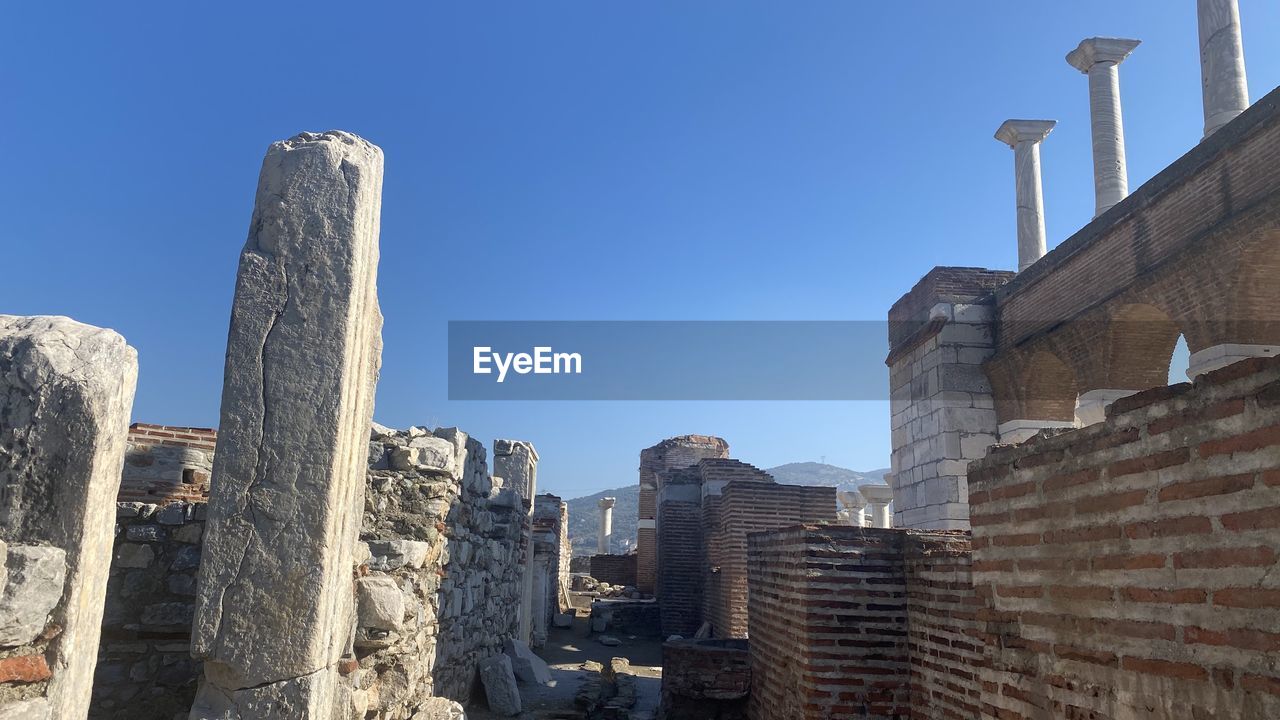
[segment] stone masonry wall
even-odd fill
[[[349,667],[373,717],[383,720],[410,718],[427,697],[438,696],[464,702],[471,698],[479,661],[502,652],[502,641],[515,635],[523,572],[518,562],[521,541],[529,527],[523,500],[514,491],[494,486],[488,471],[484,446],[456,429],[392,431],[376,428],[370,447],[370,464],[361,537],[370,550],[357,585],[358,628],[355,640],[357,667]]]
[[[117,720],[168,720],[191,709],[201,665],[191,657],[190,642],[196,579],[206,508],[205,504],[179,501],[160,505],[136,502],[119,502],[116,507],[116,537],[108,584],[97,666],[95,672],[90,717]]]
[[[1012,720],[1046,717],[1137,718],[1280,717],[1280,631],[1280,574],[1276,570],[1280,538],[1280,360],[1247,360],[1198,378],[1195,384],[1156,389],[1115,401],[1105,422],[1000,450],[970,468],[974,580],[989,609],[988,666],[981,670],[984,716]]]
[[[680,640],[663,643],[662,651],[662,691],[660,715],[666,720],[746,720],[748,699],[751,687],[750,657],[746,640]]]

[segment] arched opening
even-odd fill
[[[1145,303],[1125,304],[1114,312],[1108,328],[1109,350],[1107,374],[1109,389],[1138,391],[1166,385],[1170,374],[1171,357],[1180,334],[1177,324],[1161,308]]]
[[[1067,422],[1074,421],[1076,400],[1078,389],[1074,374],[1068,366],[1051,352],[1041,350],[1034,353],[1027,363],[1021,384],[1022,396],[1022,414],[1025,419]]]
[[[1169,365],[1167,384],[1172,385],[1187,381],[1188,377],[1187,373],[1189,366],[1190,352],[1185,335],[1179,335],[1173,350]]]

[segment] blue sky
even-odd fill
[[[1083,37],[1115,34],[1145,41],[1121,68],[1131,186],[1137,186],[1199,141],[1202,127],[1194,1],[1155,0],[1008,3],[935,1],[843,2],[467,3],[355,4],[25,3],[7,8],[0,38],[0,121],[8,171],[0,175],[0,224],[6,268],[0,312],[63,315],[119,330],[141,353],[135,419],[174,424],[215,425],[236,258],[246,234],[260,160],[269,142],[306,130],[345,129],[364,135],[386,151],[380,296],[386,318],[384,363],[375,416],[386,425],[455,424],[485,441],[508,436],[532,440],[541,452],[540,488],[569,497],[635,482],[639,449],[670,435],[695,432],[725,436],[736,456],[763,467],[818,458],[860,470],[888,465],[888,403],[447,402],[444,347],[447,320],[645,319],[875,320],[932,265],[1011,267],[1015,262],[1012,156],[991,134],[1008,117],[1055,118],[1060,124],[1043,148],[1048,233],[1051,247],[1090,220],[1093,211],[1086,80],[1062,59]],[[1240,0],[1252,98],[1280,85],[1280,5],[1269,0]]]

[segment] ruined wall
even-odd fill
[[[594,555],[590,557],[589,573],[595,580],[613,585],[630,586],[636,586],[636,554],[632,553],[625,555]]]
[[[642,451],[640,455],[637,536],[637,587],[644,592],[654,592],[657,581],[658,555],[657,543],[658,495],[661,474],[671,470],[688,467],[705,458],[723,458],[728,456],[728,443],[721,438],[701,435],[686,435],[667,439]]]
[[[835,488],[785,485],[768,482],[734,480],[723,486],[709,527],[705,529],[708,551],[702,619],[711,622],[714,635],[719,638],[745,638],[748,634],[748,598],[747,540],[748,534],[800,524],[812,524],[837,521]],[[704,475],[704,490],[708,480]]]
[[[495,488],[489,476],[484,446],[453,427],[429,432],[415,427],[407,431],[376,431],[370,446],[370,462],[361,537],[369,549],[357,587],[359,626],[355,640],[357,667],[345,667],[378,719],[408,719],[427,697],[438,696],[464,702],[470,699],[479,661],[502,652],[502,641],[515,635],[523,576],[518,555],[529,524],[522,499],[510,489]]]
[[[560,592],[561,584],[568,581],[568,553],[572,551],[567,544],[567,506],[557,495],[543,494],[536,497],[532,515],[534,578],[534,590],[533,647],[540,647],[545,643],[553,616],[561,611]]]
[[[659,598],[662,633],[666,635],[693,636],[701,623],[701,606],[705,559],[701,497],[701,481],[695,469],[684,469],[665,474],[659,494],[658,509],[657,561],[659,569],[655,591]]]
[[[750,657],[746,640],[678,640],[664,643],[662,648],[661,715],[665,720],[746,720],[751,683]]]
[[[969,575],[968,534],[962,531],[924,531],[833,526],[799,526],[749,536],[752,691],[751,717],[755,720],[827,719],[837,717],[879,718],[885,720],[977,717],[979,696],[976,667],[983,662],[977,600]]]
[[[1280,717],[1280,675],[1274,662],[1280,642],[1280,576],[1275,571],[1280,538],[1280,360],[1247,360],[1202,377],[1195,384],[1156,389],[1116,401],[1107,422],[1000,450],[971,468],[974,580],[993,613],[987,668],[982,671],[984,715],[1015,720],[1046,716],[1127,718]]]
[[[206,509],[206,504],[178,501],[160,505],[136,502],[121,502],[116,505],[116,538],[107,589],[101,640],[93,683],[93,697],[89,717],[117,720],[168,720],[191,709],[201,665],[191,657],[190,643],[196,581]]]
[[[122,502],[136,502],[156,504],[179,500],[194,502],[207,500],[217,434],[215,429],[134,423],[130,426],[124,467],[118,500]]]

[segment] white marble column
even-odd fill
[[[1249,106],[1248,91],[1238,4],[1237,0],[1197,0],[1197,6],[1202,82],[1204,122],[1204,136],[1207,137],[1240,114]]]
[[[859,494],[865,499],[870,507],[871,519],[871,527],[882,528],[892,528],[888,506],[893,499],[893,492],[890,485],[872,484],[858,486]]]
[[[841,491],[836,494],[843,509],[847,514],[847,521],[851,526],[860,527],[864,527],[866,523],[865,516],[866,501],[857,491]]]
[[[1139,40],[1094,37],[1082,41],[1077,48],[1066,56],[1067,62],[1088,76],[1096,205],[1095,216],[1100,215],[1128,195],[1128,188],[1124,136],[1119,87],[1118,65],[1140,44]]]
[[[1004,122],[994,136],[1014,149],[1017,214],[1018,268],[1020,273],[1046,254],[1046,237],[1039,146],[1055,126],[1057,121],[1047,120],[1010,120]]]
[[[612,497],[601,498],[598,504],[599,510],[598,543],[597,554],[609,554],[611,550],[612,520],[612,511],[616,503],[616,499]]]

